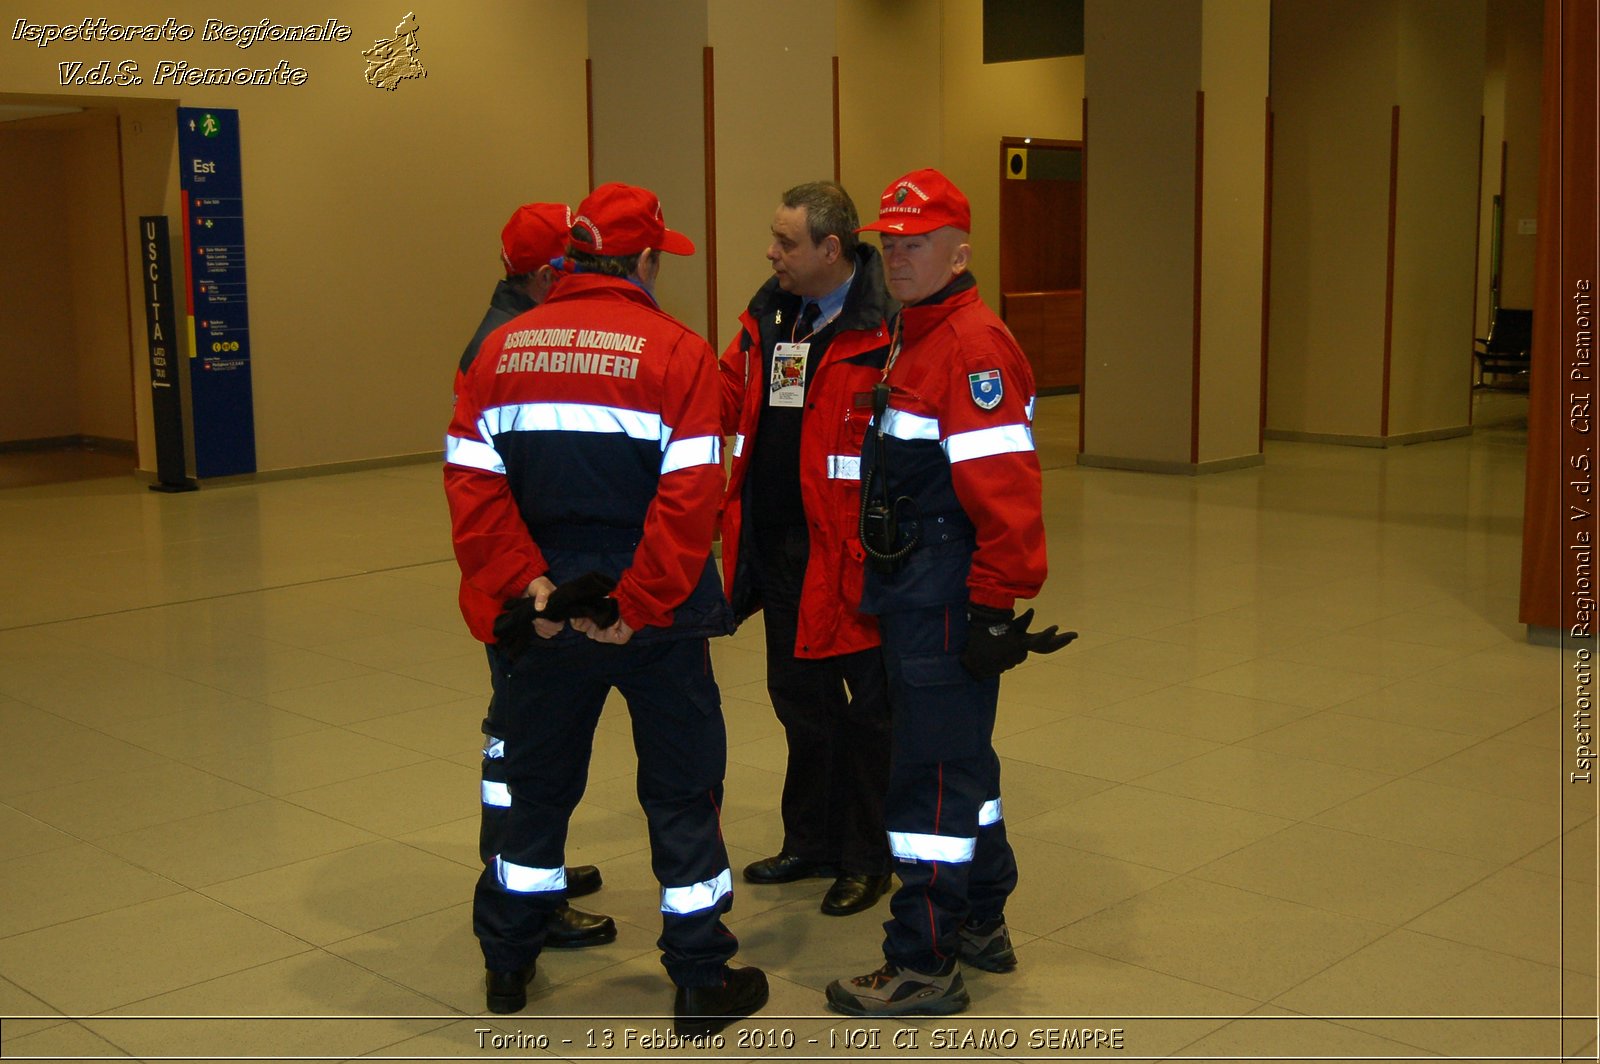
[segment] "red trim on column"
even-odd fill
[[[1479,165],[1478,179],[1476,185],[1474,243],[1475,252],[1473,293],[1470,340],[1475,339],[1476,333],[1478,285],[1482,266],[1481,246],[1483,171],[1483,155],[1486,142],[1486,118],[1480,114]],[[1473,359],[1469,357],[1465,360],[1469,386],[1467,391],[1468,405],[1466,422],[1469,426],[1473,424],[1474,405],[1472,395],[1472,380],[1474,373]],[[1464,346],[1466,350],[1473,350],[1470,342]]]
[[[140,389],[139,372],[139,360],[136,356],[133,317],[131,312],[126,318],[129,360],[128,365],[129,403],[130,423],[134,426],[135,444],[135,468],[139,468],[138,449],[140,428],[137,397]],[[126,220],[128,216],[125,175],[127,171],[124,152],[123,125],[126,117],[119,111],[113,116],[117,139],[119,207],[124,223],[121,228],[122,261],[127,263],[129,256]]]
[[[587,129],[587,173],[588,187],[591,191],[595,186],[594,151],[594,119],[592,59],[585,59],[585,68],[586,117]]]
[[[1267,424],[1270,312],[1273,183],[1273,146],[1274,124],[1270,96],[1266,100],[1265,130],[1263,268],[1261,308],[1261,345],[1258,453],[1264,453],[1265,432]]]
[[[834,179],[835,183],[842,183],[841,156],[840,85],[839,58],[836,54],[831,60],[832,80],[832,118]]]
[[[1508,155],[1508,142],[1502,139],[1501,148],[1501,160],[1499,184],[1499,192],[1502,199],[1502,207],[1505,203],[1507,190],[1506,185]]]
[[[1082,102],[1081,137],[1083,146],[1080,174],[1080,258],[1080,282],[1083,290],[1084,308],[1084,343],[1085,361],[1082,380],[1079,386],[1079,419],[1078,452],[1080,456],[1085,450],[1086,399],[1088,371],[1088,331],[1089,284],[1087,268],[1089,173],[1088,144],[1088,102],[1086,97]]]
[[[1592,491],[1593,470],[1572,464],[1581,456],[1594,457],[1593,401],[1596,375],[1592,355],[1597,280],[1600,276],[1600,147],[1597,143],[1600,81],[1595,67],[1600,54],[1600,10],[1592,0],[1547,0],[1545,5],[1541,123],[1526,478],[1519,619],[1526,624],[1561,629],[1565,647],[1594,637],[1592,552],[1599,534]],[[1582,682],[1575,689],[1580,706],[1584,698]],[[1572,804],[1563,801],[1564,818]]]
[[[716,163],[714,125],[714,55],[712,46],[705,46],[703,52],[704,164],[705,198],[705,253],[707,285],[707,324],[706,337],[714,351],[719,349],[718,328],[716,232],[716,202],[715,187]]]
[[[1200,451],[1200,393],[1202,314],[1203,201],[1204,143],[1204,90],[1196,92],[1195,142],[1193,284],[1193,319],[1192,344],[1190,463],[1198,466]]]
[[[1397,104],[1392,106],[1389,170],[1389,201],[1388,205],[1386,282],[1384,302],[1384,324],[1380,436],[1389,437],[1391,385],[1393,317],[1397,212],[1398,174],[1398,156],[1400,144],[1400,108]]]

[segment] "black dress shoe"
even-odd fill
[[[602,887],[602,877],[599,869],[591,864],[582,866],[567,866],[565,871],[566,879],[566,895],[568,899],[577,898],[594,893]]]
[[[486,970],[486,1000],[488,1011],[497,1014],[508,1014],[520,1011],[526,1006],[526,987],[535,974],[535,963],[531,962],[525,967],[515,971]]]
[[[614,920],[608,916],[585,913],[566,905],[552,914],[546,926],[545,947],[551,949],[574,949],[610,943],[618,936]]]
[[[810,861],[791,854],[781,852],[777,855],[754,862],[744,868],[743,875],[748,882],[763,884],[774,884],[785,883],[807,878],[823,878],[836,875],[838,870],[831,864]]]
[[[755,967],[725,968],[723,982],[720,986],[702,987],[678,987],[675,1000],[675,1033],[684,1037],[714,1034],[738,1019],[751,1015],[765,1005],[768,999],[768,984],[764,971]]]
[[[891,886],[892,877],[888,874],[879,875],[845,874],[837,878],[826,894],[821,904],[821,912],[828,915],[839,916],[850,915],[870,909]]]

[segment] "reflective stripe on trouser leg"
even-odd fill
[[[991,752],[988,793],[994,796],[980,807],[978,838],[969,879],[968,899],[971,919],[986,920],[1003,913],[1007,900],[1017,884],[1017,868],[1014,855],[1008,840],[999,797],[999,758]],[[990,810],[993,814],[992,820],[985,820]]]
[[[956,953],[958,929],[967,914],[969,889],[979,837],[977,815],[982,793],[977,760],[968,758],[927,765],[909,765],[897,761],[892,768],[886,811],[890,847],[901,884],[891,900],[892,919],[885,924],[885,957],[896,964],[925,972],[939,969]],[[931,831],[902,830],[908,827],[935,828]]]
[[[503,814],[498,853],[487,862],[475,892],[473,923],[488,969],[518,970],[534,959],[542,948],[547,918],[565,901],[565,842],[571,813],[584,789],[595,727],[609,687],[599,646],[585,641],[557,647],[541,642],[524,653],[497,689],[489,735],[504,745],[486,744],[487,752],[502,754],[483,758],[488,781],[498,774],[510,798],[509,806],[482,806],[484,811]]]
[[[504,741],[486,734],[482,760],[480,791],[480,859],[487,867],[499,851],[511,802],[510,790],[505,780],[504,761]]]
[[[504,740],[498,737],[503,734],[497,706],[509,667],[509,661],[492,645],[485,644],[492,694],[481,728],[484,738],[481,767],[479,852],[481,862],[487,867],[499,853],[510,797],[504,774]]]
[[[718,876],[710,880],[685,886],[662,887],[660,909],[665,914],[685,916],[697,914],[715,907],[732,892],[731,869],[724,869]]]
[[[637,791],[649,828],[653,871],[662,889],[662,963],[676,985],[719,985],[726,962],[737,950],[737,941],[721,920],[732,904],[732,878],[720,828],[723,776],[726,760],[726,736],[706,639],[684,639],[633,647],[632,667],[618,677],[617,687],[629,706],[638,765]]]

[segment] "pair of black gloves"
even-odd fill
[[[968,622],[968,640],[960,662],[977,680],[995,677],[1023,662],[1029,653],[1049,654],[1058,651],[1077,637],[1077,632],[1058,633],[1055,624],[1034,634],[1027,631],[1035,612],[1030,608],[1019,617],[1012,610],[991,608],[969,602],[967,606]]]
[[[616,587],[615,579],[598,572],[589,572],[565,582],[551,592],[543,609],[536,609],[533,597],[523,596],[507,600],[493,627],[497,648],[514,660],[537,638],[534,626],[536,620],[562,622],[582,618],[591,619],[599,628],[608,628],[617,623],[619,616],[617,601],[609,595]]]
[[[609,595],[616,587],[615,579],[598,572],[589,572],[559,585],[549,594],[544,609],[536,609],[532,597],[522,596],[507,600],[493,627],[497,647],[514,660],[536,639],[535,620],[559,622],[588,617],[600,628],[610,628],[620,618],[616,600]],[[1076,638],[1077,632],[1058,633],[1055,624],[1035,633],[1027,632],[1035,614],[1031,608],[1018,617],[1013,612],[969,603],[967,607],[969,633],[961,664],[977,679],[992,678],[1022,663],[1029,653],[1049,654],[1058,651]]]

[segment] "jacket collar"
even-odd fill
[[[855,249],[855,274],[842,311],[832,324],[838,332],[873,327],[889,318],[896,306],[886,290],[881,256],[875,246],[861,242]],[[800,297],[782,290],[775,276],[768,279],[749,302],[749,313],[758,323],[775,311],[796,312],[803,301]]]
[[[968,271],[953,278],[951,282],[934,294],[901,310],[903,336],[907,339],[930,331],[958,308],[978,302],[980,298],[975,277]]]
[[[638,284],[630,280],[597,273],[561,274],[545,302],[549,303],[576,298],[599,296],[622,299],[655,309],[660,309],[653,296]]]
[[[491,298],[491,308],[510,313],[514,316],[532,309],[536,304],[530,299],[522,288],[503,278],[498,284]]]

